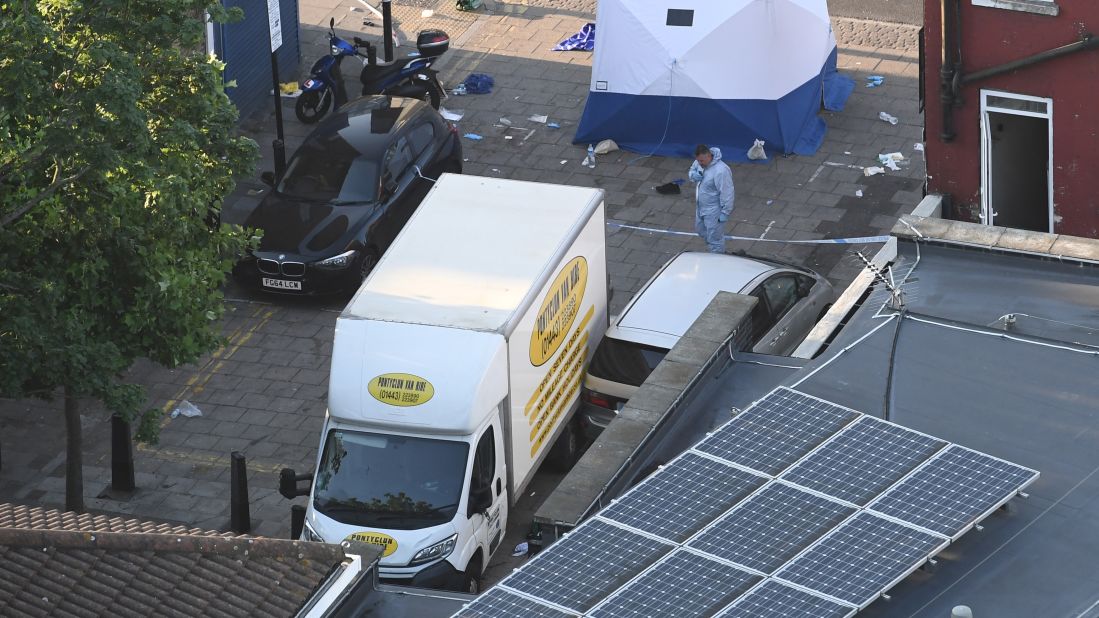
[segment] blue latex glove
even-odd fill
[[[721,214],[720,214],[717,220],[721,223],[725,223],[728,219],[727,215]]]
[[[703,177],[703,170],[697,161],[694,161],[691,166],[689,170],[688,177],[693,181],[697,183],[702,181]]]

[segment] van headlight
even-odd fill
[[[350,250],[340,254],[317,262],[313,265],[317,267],[327,269],[341,269],[350,266],[354,260],[357,253],[357,250]]]
[[[303,527],[302,540],[313,542],[323,542],[323,538],[306,522]]]
[[[440,542],[423,549],[417,552],[408,565],[413,566],[433,561],[447,557],[455,548],[458,535],[455,534]]]

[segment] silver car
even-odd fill
[[[672,258],[650,279],[619,316],[613,319],[591,361],[582,391],[587,419],[596,431],[600,430],[633,394],[720,290],[758,298],[752,318],[753,332],[750,339],[753,352],[775,355],[788,355],[799,345],[834,300],[834,290],[829,282],[814,272],[766,260],[741,256],[698,252],[683,252]]]

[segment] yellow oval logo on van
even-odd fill
[[[434,386],[427,380],[415,375],[404,373],[386,373],[373,378],[368,384],[368,390],[371,396],[383,403],[401,407],[418,406],[428,401],[434,396]]]
[[[578,256],[567,263],[552,283],[536,316],[530,344],[530,362],[535,366],[540,366],[549,360],[565,340],[568,333],[578,314],[586,288],[588,273],[587,260],[582,256]]]
[[[350,534],[345,540],[374,544],[383,547],[383,552],[382,557],[388,557],[396,551],[398,546],[397,541],[392,537],[384,533],[363,531]]]

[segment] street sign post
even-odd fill
[[[277,137],[273,144],[276,183],[282,177],[286,166],[280,83],[278,68],[277,51],[282,44],[280,0],[267,0],[267,6],[269,22],[269,31],[271,47],[271,61],[275,109],[276,131]]]

